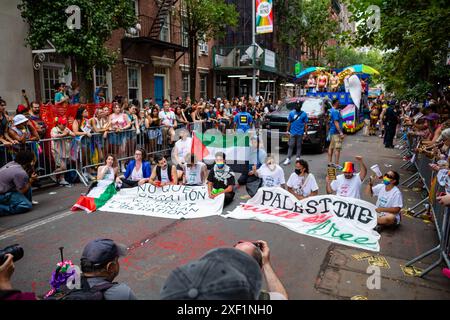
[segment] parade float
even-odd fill
[[[331,100],[338,99],[341,107],[341,114],[344,121],[344,129],[346,133],[354,133],[361,129],[364,125],[363,118],[363,109],[367,102],[367,98],[369,95],[369,85],[374,75],[379,75],[378,70],[363,64],[345,67],[341,69],[318,67],[310,67],[303,70],[295,77],[299,81],[304,80],[305,77],[312,75],[316,78],[322,71],[330,80],[334,71],[339,79],[339,84],[335,91],[328,91],[328,86],[325,91],[320,91],[315,88],[308,88],[305,96],[314,97],[325,97]]]

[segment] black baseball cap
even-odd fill
[[[113,240],[109,239],[97,239],[90,242],[86,245],[84,249],[81,257],[81,261],[85,260],[89,262],[94,266],[100,266],[112,261],[116,258],[120,256],[125,256],[127,252],[127,247],[122,244],[116,244]]]
[[[164,300],[258,300],[262,285],[262,273],[258,264],[254,258],[247,254],[239,250],[232,248],[220,248],[211,250],[198,260],[191,262],[172,271],[168,277],[160,293],[160,298]]]

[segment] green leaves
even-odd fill
[[[396,50],[385,55],[383,61],[383,72],[384,80],[387,90],[391,90],[401,95],[413,96],[419,99],[423,98],[422,93],[434,86],[441,85],[448,85],[450,80],[450,68],[444,64],[447,55],[450,30],[450,7],[448,1],[430,0],[415,1],[399,0],[346,0],[355,17],[361,17],[361,23],[358,27],[358,31],[351,43],[357,46],[372,45],[384,50]],[[364,11],[371,3],[379,6],[381,10],[381,27],[379,32],[371,34],[366,22],[367,16]]]
[[[60,55],[74,57],[80,69],[86,72],[85,76],[90,76],[93,66],[111,66],[117,56],[104,47],[105,42],[111,37],[112,31],[120,28],[127,29],[136,23],[134,8],[129,0],[43,0],[39,1],[27,0],[22,0],[18,7],[24,20],[30,25],[29,32],[26,40],[27,44],[33,48],[41,48],[46,45],[46,40],[51,40]],[[81,29],[70,30],[67,26],[67,20],[70,14],[65,13],[66,8],[72,5],[77,5],[81,10]]]

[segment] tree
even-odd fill
[[[276,6],[276,9],[281,11],[285,17],[283,23],[279,25],[280,29],[279,37],[280,41],[287,44],[293,48],[298,47],[303,48],[303,44],[309,49],[310,55],[310,61],[305,62],[308,65],[318,65],[320,58],[330,39],[334,39],[338,28],[338,23],[335,19],[331,17],[331,0],[316,0],[312,1],[304,0],[293,0],[291,1],[279,1]]]
[[[450,9],[449,2],[444,0],[424,0],[418,1],[396,0],[347,0],[350,10],[353,14],[353,20],[358,23],[357,33],[350,38],[351,43],[358,46],[372,45],[386,52],[384,55],[382,73],[387,90],[395,92],[400,96],[405,96],[422,100],[424,94],[432,88],[436,90],[440,87],[448,86],[450,82],[450,66],[445,65],[448,49],[450,29]],[[380,26],[379,31],[372,26],[374,12],[366,9],[371,5],[377,5],[380,9]]]
[[[105,42],[110,38],[113,31],[121,28],[128,29],[136,23],[134,8],[129,0],[43,0],[39,1],[29,0],[22,0],[18,7],[24,20],[29,24],[29,28],[26,43],[34,49],[41,48],[46,45],[49,39],[60,55],[70,57],[76,64],[80,80],[92,79],[92,67],[110,67],[116,60],[118,54],[105,47]],[[67,22],[70,15],[65,12],[68,7],[74,5],[79,6],[81,22],[79,29],[72,29],[67,26]]]
[[[238,13],[233,4],[226,4],[224,0],[183,0],[179,10],[179,17],[183,27],[187,34],[190,59],[190,93],[191,99],[195,99],[196,93],[197,65],[198,49],[199,41],[207,41],[212,38],[219,38],[225,35],[226,26],[236,26],[238,21]]]

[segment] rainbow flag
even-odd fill
[[[342,110],[341,111],[341,115],[343,120],[348,128],[352,128],[354,127],[355,117],[355,106],[352,104],[350,104]]]
[[[269,33],[273,32],[273,0],[251,0],[256,2],[256,33],[259,34]]]

